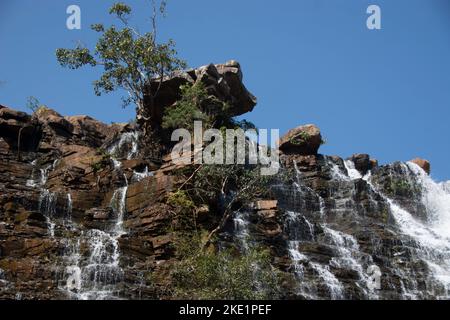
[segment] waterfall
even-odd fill
[[[370,179],[368,181],[369,185],[385,199],[389,205],[391,213],[397,225],[402,233],[407,236],[415,242],[411,249],[414,258],[425,262],[431,275],[426,278],[426,289],[423,293],[417,288],[417,284],[413,279],[409,281],[409,289],[402,283],[404,293],[407,298],[418,298],[429,297],[449,299],[450,295],[450,233],[449,229],[450,225],[450,196],[447,192],[443,184],[436,183],[419,167],[413,163],[406,164],[401,164],[404,174],[410,179],[416,179],[421,187],[422,198],[420,200],[426,208],[428,221],[420,221],[412,216],[410,213],[382,192],[378,187],[374,185]],[[411,278],[411,275],[406,275],[407,278]]]
[[[440,184],[443,190],[448,194],[450,194],[450,181],[445,181],[447,182],[441,182]]]
[[[351,160],[345,160],[344,163],[346,170],[347,168],[348,175],[351,180],[361,179],[362,177],[361,173],[355,168],[355,165],[353,161]]]
[[[297,280],[297,294],[305,298],[312,299],[325,298],[323,291],[325,289],[330,299],[341,299],[352,298],[354,294],[348,286],[352,285],[357,288],[360,295],[367,299],[378,299],[379,295],[375,289],[370,270],[379,270],[372,260],[371,255],[362,251],[357,239],[353,236],[338,229],[343,228],[337,220],[356,213],[357,204],[354,198],[356,194],[355,180],[370,178],[370,173],[363,177],[356,170],[352,161],[347,161],[341,169],[331,158],[324,157],[322,167],[323,172],[328,172],[331,178],[327,191],[333,202],[326,201],[316,192],[305,184],[301,173],[295,163],[296,179],[292,186],[295,192],[283,206],[297,208],[297,210],[286,209],[284,217],[284,232],[287,237],[286,246],[288,255],[291,260],[291,268]],[[327,263],[314,252],[324,247],[329,248],[331,256]],[[355,280],[351,285],[340,280],[341,269],[351,273]],[[283,197],[288,193],[283,189]],[[318,246],[310,252],[310,248]]]
[[[117,158],[125,158],[128,160],[133,159],[131,158],[136,157],[139,151],[138,149],[139,141],[139,131],[134,131],[132,132],[126,132],[121,135],[119,140],[111,145],[108,149],[107,152]]]
[[[309,262],[310,264],[317,273],[319,277],[323,280],[323,282],[329,290],[331,299],[336,300],[343,299],[344,295],[344,289],[341,283],[329,269],[329,266],[324,266],[318,263]]]
[[[154,176],[154,172],[150,172],[148,168],[148,166],[146,166],[143,172],[141,172],[133,171],[133,174],[131,180],[133,182],[137,182],[141,181],[146,178]]]
[[[117,285],[123,278],[123,271],[120,265],[120,256],[119,239],[125,232],[123,225],[123,220],[126,213],[126,197],[128,185],[116,190],[111,198],[110,205],[116,218],[115,222],[113,226],[104,231],[96,229],[92,229],[87,231],[82,231],[79,237],[73,241],[66,254],[67,266],[65,269],[65,274],[66,280],[65,285],[62,289],[66,291],[70,297],[81,300],[94,300],[115,299],[119,297],[119,289]],[[81,252],[81,246],[87,246],[87,256]]]
[[[316,289],[312,282],[318,282],[328,290],[331,299],[344,299],[344,287],[336,277],[330,270],[330,266],[322,264],[313,260],[313,258],[302,252],[300,248],[302,243],[315,243],[319,240],[316,237],[316,229],[314,224],[310,222],[306,215],[295,211],[287,210],[284,217],[284,231],[287,236],[287,251],[292,263],[292,268],[297,280],[297,293],[305,298],[315,299],[319,297]],[[294,161],[294,166],[296,173],[296,182],[293,183],[293,187],[297,194],[293,202],[303,201],[303,197],[311,195],[311,199],[316,199],[319,210],[317,219],[321,220],[325,218],[326,205],[324,199],[313,190],[304,184],[302,180],[302,175]]]
[[[128,188],[128,182],[124,173],[125,186],[114,190],[109,205],[112,210],[114,221],[113,225],[107,225],[104,230],[94,229],[85,230],[79,225],[75,225],[73,237],[64,239],[66,250],[64,256],[64,268],[61,280],[60,289],[67,294],[69,298],[81,300],[95,300],[116,299],[120,298],[121,290],[120,284],[124,277],[124,272],[120,265],[120,249],[119,240],[126,233],[123,224],[126,213],[126,199]],[[115,158],[116,154],[125,148],[127,143],[133,143],[127,155],[129,159],[137,153],[137,133],[126,133],[108,150],[113,154],[112,158],[115,171],[121,171],[121,162]],[[72,198],[69,192],[67,196],[67,212],[72,211]]]
[[[39,211],[45,216],[48,227],[48,231],[51,237],[55,237],[55,229],[56,225],[54,221],[56,214],[57,194],[50,191],[46,189],[43,189],[40,196],[39,201]]]
[[[26,181],[26,186],[33,188],[40,188],[40,193],[38,205],[38,209],[45,217],[48,228],[48,232],[51,237],[55,237],[55,229],[56,225],[54,221],[56,215],[57,193],[52,192],[45,188],[48,178],[49,173],[56,168],[58,161],[59,160],[55,160],[52,164],[40,169],[39,171],[40,173],[39,179],[37,182],[35,175],[38,160],[31,161],[32,169],[31,177]]]
[[[128,184],[127,186],[117,189],[114,193],[111,200],[111,206],[117,218],[113,232],[119,237],[125,233],[124,229],[123,228],[123,222],[124,216],[126,213],[126,197],[128,188]]]
[[[333,246],[337,252],[337,256],[332,258],[329,264],[335,268],[342,268],[355,271],[358,275],[359,279],[356,284],[363,290],[365,295],[369,298],[374,299],[379,298],[372,286],[372,279],[363,265],[362,259],[364,255],[362,253],[356,239],[352,236],[339,231],[334,230],[325,225],[321,225],[325,235],[325,242]],[[370,257],[370,260],[372,269],[375,265]]]
[[[250,239],[249,224],[250,226],[249,217],[249,212],[243,211],[236,211],[233,218],[234,230],[233,234],[237,241],[239,246],[244,253],[248,251],[250,247],[250,242],[249,244]]]

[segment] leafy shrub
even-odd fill
[[[192,131],[194,122],[198,120],[209,123],[210,122],[208,116],[202,112],[201,107],[202,104],[208,96],[205,88],[202,83],[197,83],[193,85],[184,85],[180,87],[181,93],[181,98],[175,106],[166,108],[163,118],[162,127],[166,129],[174,129],[183,128]]]
[[[171,231],[182,230],[188,230],[192,229],[192,227],[196,228],[196,218],[195,213],[196,207],[193,201],[191,200],[186,192],[182,190],[178,190],[175,192],[169,193],[167,200],[167,204],[171,205],[175,210],[175,215],[171,225]]]
[[[252,248],[243,255],[233,254],[232,250],[226,250],[215,252],[196,249],[201,241],[195,237],[185,242],[183,246],[182,259],[172,272],[175,298],[189,299],[276,299],[279,295],[279,275],[271,266],[269,252]]]

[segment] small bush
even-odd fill
[[[173,129],[184,128],[192,131],[194,122],[198,120],[209,123],[210,119],[206,114],[202,112],[201,107],[202,103],[206,100],[208,96],[205,88],[202,83],[197,83],[194,85],[184,85],[180,87],[181,91],[181,98],[175,106],[167,108],[163,117],[162,127],[166,129]]]
[[[204,251],[192,249],[193,247],[185,244],[183,258],[171,273],[175,288],[174,290],[175,298],[186,299],[218,299],[222,300],[241,299],[249,300],[252,299],[275,299],[279,297],[279,279],[278,272],[274,271],[270,263],[270,256],[268,252],[263,250],[251,249],[243,255],[236,255],[230,250],[225,250],[215,253],[208,250]],[[196,241],[191,241],[195,245]]]

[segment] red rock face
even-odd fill
[[[123,298],[166,299],[173,298],[171,273],[177,264],[177,233],[174,228],[183,210],[167,200],[186,182],[179,171],[195,168],[172,163],[169,154],[163,154],[160,159],[153,159],[143,152],[110,155],[107,151],[134,128],[129,125],[107,125],[86,116],[63,117],[53,110],[43,109],[33,116],[0,106],[0,299],[32,299]],[[233,214],[217,235],[220,247],[233,249],[233,254],[245,255],[251,246],[269,252],[271,265],[282,275],[281,298],[297,299],[370,299],[374,294],[381,299],[406,299],[405,292],[426,299],[447,295],[434,281],[421,254],[421,246],[412,238],[399,231],[390,201],[407,211],[415,220],[415,226],[428,220],[427,209],[421,201],[423,189],[418,179],[403,163],[380,166],[366,154],[356,154],[350,158],[362,175],[371,169],[371,181],[350,177],[343,159],[317,154],[322,141],[320,130],[313,124],[292,129],[280,141],[282,167],[276,181],[267,184],[267,196],[237,204]],[[232,103],[236,115],[252,110],[257,100],[243,87],[239,63],[231,62],[223,65],[210,65],[164,80],[160,105],[165,107],[177,99],[176,86],[187,81],[204,81],[212,93]],[[220,220],[220,209],[228,195],[224,192],[203,200],[194,211],[187,227],[212,232]],[[378,265],[383,272],[381,289],[373,294],[367,286],[367,268]],[[413,161],[429,173],[431,167],[426,160],[417,159]]]
[[[86,116],[64,117],[49,108],[42,108],[32,117],[26,114],[1,106],[0,112],[0,258],[1,282],[7,285],[0,287],[0,298],[15,298],[18,293],[25,299],[45,299],[66,298],[75,293],[67,290],[68,272],[65,267],[70,254],[75,254],[76,239],[80,239],[78,250],[83,259],[89,259],[92,238],[86,237],[93,229],[103,235],[108,246],[116,242],[121,253],[121,259],[127,260],[128,268],[104,271],[114,273],[122,279],[133,276],[134,264],[139,263],[142,268],[150,270],[155,267],[157,261],[170,259],[173,255],[171,237],[161,238],[169,228],[171,213],[161,202],[173,186],[169,171],[137,181],[133,178],[134,172],[155,171],[161,166],[144,159],[124,160],[121,168],[117,168],[104,150],[122,131],[130,129],[125,125],[107,125]],[[109,229],[114,231],[118,208],[111,208],[112,194],[119,188],[125,186],[128,180],[130,184],[125,199],[126,204],[123,224],[128,232],[116,239],[106,237]],[[33,138],[32,132],[38,132],[37,141],[33,146],[25,142]],[[105,254],[112,255],[109,247],[105,247]],[[19,145],[17,141],[19,132],[23,141]],[[122,297],[133,293],[128,293],[119,293]]]

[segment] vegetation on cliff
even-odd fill
[[[91,29],[101,34],[94,51],[79,45],[73,49],[57,49],[56,54],[58,60],[61,65],[73,69],[77,69],[85,65],[102,66],[104,71],[100,79],[94,82],[95,93],[99,95],[120,89],[124,89],[128,95],[123,98],[123,106],[134,103],[137,109],[138,121],[149,121],[152,114],[153,102],[161,86],[154,88],[149,84],[156,79],[163,81],[164,77],[172,75],[174,71],[185,68],[185,62],[177,57],[177,53],[172,39],[167,42],[159,42],[157,38],[157,18],[165,13],[165,1],[160,1],[158,6],[153,2],[150,31],[142,34],[130,25],[129,21],[132,11],[131,7],[123,3],[117,3],[112,6],[109,13],[115,16],[124,25],[120,28],[114,25],[107,28],[101,24],[93,24]],[[149,101],[150,105],[145,105],[144,101]]]

